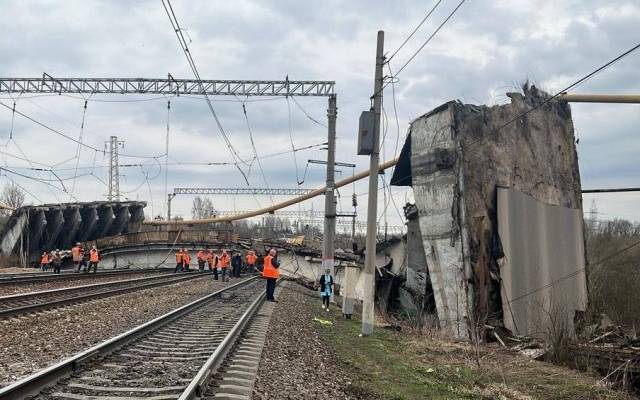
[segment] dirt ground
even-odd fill
[[[391,400],[442,399],[581,399],[633,399],[631,395],[608,388],[601,377],[530,359],[519,354],[492,345],[480,348],[449,340],[436,331],[418,333],[406,328],[399,332],[378,327],[373,336],[360,338],[360,315],[354,315],[352,320],[345,320],[336,306],[329,312],[322,310],[318,294],[291,282],[288,287],[281,289],[271,322],[254,392],[254,399],[387,399]]]

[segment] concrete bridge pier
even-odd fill
[[[51,250],[55,250],[56,243],[64,224],[63,210],[59,208],[52,208],[45,212],[45,216],[47,221],[45,230],[44,235],[44,249]]]
[[[95,235],[98,237],[102,237],[107,236],[113,223],[114,217],[113,207],[110,205],[103,205],[97,208],[98,218],[96,230]]]
[[[96,206],[86,206],[81,212],[81,223],[80,230],[77,241],[84,242],[94,235],[93,234],[96,229],[97,222],[98,218],[98,214]]]
[[[64,225],[62,229],[62,233],[59,242],[62,249],[69,249],[75,244],[74,240],[79,230],[82,220],[80,213],[80,210],[78,206],[68,206],[64,211]]]

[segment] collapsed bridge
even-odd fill
[[[104,201],[97,202],[50,204],[20,207],[11,216],[7,222],[1,234],[0,251],[5,258],[17,258],[24,267],[43,250],[68,249],[76,242],[83,242],[102,237],[138,231],[144,219],[144,208],[147,202],[133,201],[118,202]]]

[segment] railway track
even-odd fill
[[[89,399],[111,400],[116,398],[131,400],[137,399],[158,400],[201,398],[205,393],[211,393],[210,382],[229,354],[236,354],[238,347],[234,348],[238,338],[246,338],[252,327],[259,326],[266,330],[263,320],[257,319],[252,324],[252,318],[260,308],[264,299],[262,282],[255,276],[213,293],[91,348],[6,387],[0,390],[0,399],[20,399],[30,396],[34,399],[64,399],[68,400]],[[252,346],[255,342],[239,342],[245,346]]]
[[[170,274],[164,274],[157,276],[78,286],[12,295],[0,297],[0,318],[6,318],[20,315],[69,305],[96,299],[154,287],[172,284],[203,277],[203,273],[194,272],[180,275]]]
[[[82,273],[66,272],[59,274],[55,274],[52,272],[11,274],[0,274],[0,286],[5,285],[32,284],[35,283],[67,280],[80,279],[84,277],[109,277],[114,276],[147,274],[151,272],[168,273],[173,270],[168,268],[164,268],[162,269],[139,269],[117,270],[108,270],[90,274]]]

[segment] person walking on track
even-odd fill
[[[175,273],[184,271],[183,270],[183,256],[184,254],[182,249],[181,249],[177,251],[175,255],[176,265],[174,272]]]
[[[213,253],[213,251],[209,249],[208,258],[209,267],[213,272],[214,276],[214,280],[218,280],[218,278],[219,258],[217,254]]]
[[[264,262],[262,275],[266,280],[266,301],[276,302],[274,295],[275,288],[276,282],[280,275],[278,268],[280,267],[280,263],[277,258],[276,250],[272,248],[269,252],[269,254],[264,257]]]
[[[242,257],[240,253],[235,251],[231,259],[231,263],[233,272],[233,277],[236,278],[240,278],[240,275],[242,267]]]
[[[256,272],[256,265],[257,258],[254,250],[249,250],[247,255],[246,256],[247,271],[250,273]]]
[[[59,250],[57,248],[52,254],[52,258],[51,262],[53,266],[53,270],[55,274],[59,274],[61,269],[62,260],[62,256]]]
[[[96,246],[95,245],[91,248],[90,252],[90,256],[89,263],[87,271],[88,272],[90,273],[92,268],[94,269],[94,273],[97,273],[98,264],[100,260],[100,256],[99,251],[98,251]]]
[[[226,250],[223,250],[219,260],[218,266],[219,266],[221,274],[221,279],[224,283],[229,281],[229,273],[228,271],[230,263],[230,257]]]
[[[183,249],[183,271],[188,272],[190,268],[191,257],[186,249]]]
[[[82,247],[81,243],[77,242],[75,245],[71,250],[73,263],[74,267],[74,271],[79,274],[82,263],[84,250]]]
[[[42,272],[43,271],[47,271],[49,264],[50,261],[49,257],[49,253],[45,250],[41,255],[40,263]]]
[[[329,306],[334,284],[334,279],[329,268],[327,268],[324,273],[320,278],[320,292],[322,299],[322,308],[329,311]]]
[[[206,258],[204,250],[200,250],[197,254],[197,260],[199,271],[202,272],[204,271],[205,261],[206,263]]]

